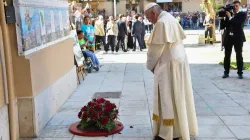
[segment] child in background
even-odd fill
[[[82,50],[83,54],[85,54],[89,57],[90,57],[94,65],[95,69],[98,68],[99,70],[99,62],[96,56],[93,52],[88,49],[89,48],[88,43],[88,41],[85,41],[84,38],[85,35],[84,34],[82,31],[77,31],[78,41],[79,44]]]
[[[87,40],[88,42],[89,50],[95,52],[95,34],[94,36],[95,31],[94,26],[93,27],[91,19],[87,16],[85,16],[84,19],[84,24],[81,25],[81,31],[83,31],[84,35],[85,42]]]

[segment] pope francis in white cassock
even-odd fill
[[[149,3],[144,10],[146,17],[149,21],[155,24],[154,29],[147,43],[149,47],[147,55],[147,68],[154,73],[154,95],[153,118],[153,135],[155,136],[154,140],[171,140],[175,139],[186,140],[190,140],[190,136],[198,136],[198,128],[193,95],[191,79],[189,65],[185,51],[183,43],[183,39],[186,37],[182,28],[180,25],[172,15],[162,10],[158,4],[154,3]]]

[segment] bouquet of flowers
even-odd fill
[[[103,98],[98,98],[96,99],[91,100],[93,101],[88,102],[88,104],[82,108],[80,112],[78,114],[79,119],[81,119],[80,124],[79,122],[78,128],[83,129],[81,130],[88,129],[93,129],[106,130],[110,131],[111,130],[115,127],[115,123],[114,120],[117,119],[118,113],[119,113],[117,108],[116,105],[107,100],[106,100]]]

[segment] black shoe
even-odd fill
[[[155,136],[154,140],[164,140],[164,139],[158,136]]]
[[[142,51],[142,49],[139,50]]]
[[[224,78],[228,78],[229,76],[229,74],[225,74],[221,77]]]
[[[132,50],[135,51],[135,49]]]
[[[224,46],[222,46],[221,49],[222,52],[224,50]]]
[[[127,52],[127,50],[123,50],[123,52]]]
[[[241,74],[239,75],[238,76],[239,79],[243,79],[243,75]]]

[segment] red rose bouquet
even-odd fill
[[[110,131],[111,130],[115,127],[115,123],[114,120],[117,119],[118,113],[119,113],[117,108],[116,105],[107,100],[106,100],[103,98],[96,98],[98,99],[94,99],[91,101],[85,106],[84,106],[78,114],[79,119],[81,119],[81,120],[78,126],[81,129],[86,129],[90,128],[95,129],[106,130]]]

